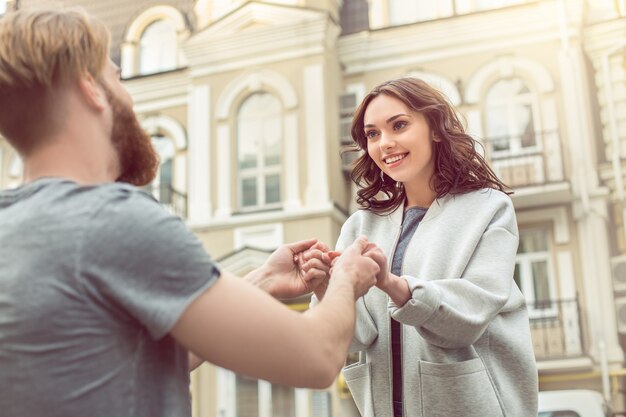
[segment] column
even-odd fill
[[[305,89],[304,96],[304,103],[306,130],[307,170],[306,205],[310,207],[327,206],[329,199],[327,159],[327,133],[324,90],[325,91],[323,68],[321,64],[308,66],[304,70],[304,85]]]
[[[211,120],[210,97],[210,87],[206,84],[191,86],[189,95],[188,124],[189,128],[188,149],[188,177],[189,181],[188,202],[188,222],[192,225],[199,225],[208,223],[211,218],[211,183],[210,168],[211,164],[210,143],[210,124]]]

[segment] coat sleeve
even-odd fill
[[[445,348],[458,348],[471,345],[477,341],[491,322],[504,308],[512,295],[513,276],[518,240],[518,233],[512,203],[507,203],[499,207],[477,245],[462,276],[446,279],[429,280],[424,277],[402,276],[408,283],[412,296],[410,300],[400,308],[390,301],[389,308],[392,317],[403,324],[415,327],[422,337],[432,344]]]
[[[367,349],[378,336],[378,332],[373,320],[366,306],[364,297],[360,297],[356,302],[356,318],[355,333],[350,345],[349,352],[358,352]],[[336,251],[342,251],[354,241],[359,235],[360,228],[359,225],[361,212],[357,212],[348,219],[344,224],[337,242],[336,247]],[[314,294],[311,299],[310,308],[312,308],[320,302]]]

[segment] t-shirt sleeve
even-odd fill
[[[130,187],[118,187],[107,193],[99,209],[95,211],[91,223],[86,226],[79,259],[78,270],[88,296],[92,298],[95,305],[122,321],[137,321],[147,328],[153,338],[158,339],[166,335],[192,301],[214,283],[221,273],[204,249],[201,243],[187,228],[180,219],[170,214],[157,202],[145,193]]]

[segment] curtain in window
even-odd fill
[[[237,119],[237,128],[239,195],[239,206],[244,209],[256,207],[277,206],[281,200],[281,171],[282,149],[282,112],[280,103],[273,95],[266,93],[259,93],[251,96],[241,105]]]
[[[147,27],[144,31],[140,41],[140,52],[139,61],[140,74],[150,74],[175,69],[177,65],[177,36],[175,27],[169,22],[165,20],[158,20]]]

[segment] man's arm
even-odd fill
[[[322,249],[326,246],[315,239],[309,239],[289,244],[283,245],[273,252],[263,265],[247,274],[243,279],[253,285],[261,289],[276,298],[283,299],[297,297],[308,293],[318,286],[321,280],[326,280],[329,268],[322,259],[323,255]],[[189,372],[194,370],[205,361],[193,352],[188,352]],[[300,264],[304,251],[307,252],[305,267]]]
[[[366,239],[360,238],[347,250],[336,264],[324,299],[316,309],[301,314],[293,311],[261,290],[228,273],[224,272],[214,285],[198,297],[182,315],[171,331],[172,336],[188,349],[216,365],[243,374],[285,385],[315,388],[324,388],[331,384],[344,362],[354,328],[355,319],[354,302],[374,284],[379,268],[375,262],[362,254],[367,244]]]

